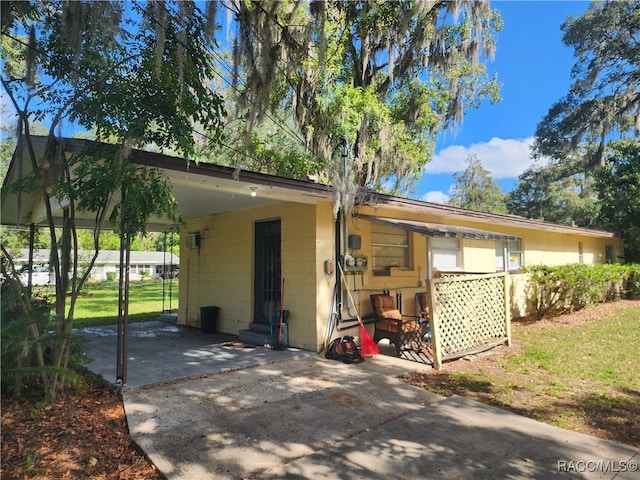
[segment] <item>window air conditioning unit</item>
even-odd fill
[[[185,237],[185,245],[186,249],[197,249],[199,246],[199,233],[188,233]]]

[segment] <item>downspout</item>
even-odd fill
[[[342,149],[342,163],[343,185],[344,189],[341,193],[342,203],[338,216],[339,222],[341,217],[342,225],[338,224],[336,228],[337,236],[337,249],[338,255],[336,261],[341,263],[348,253],[347,249],[348,247],[347,241],[348,237],[348,223],[347,212],[344,207],[348,188],[347,189],[348,167],[347,163],[348,153],[348,144],[345,138],[341,140]],[[336,275],[337,284],[338,306],[339,318],[343,319],[344,295],[344,289],[342,275]]]
[[[169,239],[169,243],[170,241],[169,248],[170,257],[169,272],[169,313],[173,312],[172,304],[173,276],[173,242],[174,236],[172,231]],[[166,236],[165,238],[165,244],[166,242]]]
[[[341,262],[341,222],[340,218],[341,216],[341,212],[339,212],[335,221],[335,246],[336,262]],[[337,317],[340,321],[342,318],[342,281],[340,275],[336,274],[336,285],[334,293],[336,297],[336,305]]]
[[[166,312],[165,305],[166,287],[165,289],[166,265],[166,252],[167,234],[166,230],[163,234],[163,257],[162,274],[161,272],[162,278],[162,312],[164,313]]]
[[[128,225],[124,217],[128,212],[121,211],[120,251],[118,309],[117,347],[116,374],[116,383],[121,386],[126,385],[127,381],[128,339],[128,320],[129,298],[130,264],[130,235]],[[126,192],[125,184],[123,184],[121,190],[121,203],[125,206]]]
[[[343,239],[342,237],[344,251],[342,252],[343,256],[342,258],[347,255],[348,251],[347,252],[348,244],[347,242],[348,238],[348,224],[347,211],[341,210],[343,217]],[[348,150],[348,146],[347,142],[343,138],[343,151],[342,155],[343,163],[343,176],[345,180],[345,186],[347,179],[348,175],[347,164]],[[343,192],[343,196],[344,194],[347,192]]]
[[[433,272],[432,246],[431,238],[430,236],[426,236],[426,247],[427,253],[426,251],[427,275],[426,279],[428,286],[432,280]]]

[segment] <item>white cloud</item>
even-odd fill
[[[530,147],[533,142],[533,137],[522,139],[503,139],[495,137],[487,142],[474,143],[470,146],[453,145],[445,148],[437,153],[424,169],[425,174],[453,173],[464,170],[467,165],[466,160],[469,155],[476,155],[485,169],[489,171],[494,179],[517,177],[535,162],[530,158]]]
[[[449,196],[441,191],[429,191],[421,197],[421,200],[428,202],[439,203],[444,204],[449,200]]]

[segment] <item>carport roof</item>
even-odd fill
[[[518,236],[465,227],[418,221],[379,217],[364,215],[358,217],[364,219],[383,224],[391,225],[432,237],[439,237],[460,238],[490,240],[519,240],[522,238]]]
[[[314,181],[292,179],[203,162],[197,163],[161,153],[133,150],[131,159],[134,164],[155,167],[161,170],[171,183],[182,218],[188,219],[286,202],[313,204],[332,201],[332,187]],[[603,238],[615,237],[614,233],[591,229],[558,224],[506,214],[479,212],[458,207],[371,192],[371,206],[381,206],[387,208],[387,215],[394,215],[396,211],[421,216],[435,216],[442,222],[458,224],[462,220],[488,226],[511,227]],[[40,195],[27,192],[13,193],[4,188],[31,173],[31,163],[24,150],[16,149],[3,184],[0,221],[7,225],[25,225],[41,222],[44,218]],[[397,220],[403,223],[405,228],[427,235],[472,238],[514,239],[521,238],[512,235],[449,225],[403,220]],[[61,140],[68,155],[75,154],[99,143],[90,140],[65,138]],[[152,218],[147,226],[150,231],[164,231],[171,227],[171,222],[161,218]],[[95,220],[90,212],[77,212],[76,223],[79,227],[93,227]],[[47,137],[30,136],[37,156],[41,158]]]
[[[198,163],[183,158],[135,149],[131,153],[131,163],[156,168],[170,181],[182,218],[187,219],[287,202],[313,204],[319,201],[332,201],[331,187],[308,180],[296,180],[203,162]],[[7,225],[25,225],[42,222],[45,217],[40,194],[27,191],[17,193],[5,188],[33,172],[27,148],[18,149],[14,154],[3,184],[0,220]],[[90,140],[63,138],[61,142],[67,155],[79,154],[87,149],[98,147],[99,143]],[[91,228],[95,222],[94,213],[78,211],[75,218],[76,226]],[[172,221],[164,218],[151,218],[147,226],[149,231],[165,231],[171,227]],[[46,142],[46,136],[30,136],[37,159],[42,158]],[[56,223],[61,223],[59,205],[53,204]],[[116,228],[106,224],[104,228]]]

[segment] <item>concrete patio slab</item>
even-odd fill
[[[314,353],[291,349],[279,351],[263,347],[233,348],[235,336],[203,335],[198,331],[163,322],[130,325],[128,385],[122,391],[126,415],[132,437],[165,477],[172,480],[203,479],[397,479],[412,478],[495,479],[545,479],[549,478],[630,480],[639,478],[640,452],[635,448],[557,428],[457,396],[445,398],[402,382],[397,376],[429,367],[422,364],[380,354],[354,366],[328,360]],[[87,337],[88,355],[94,359],[88,368],[115,382],[115,326],[81,332]]]

